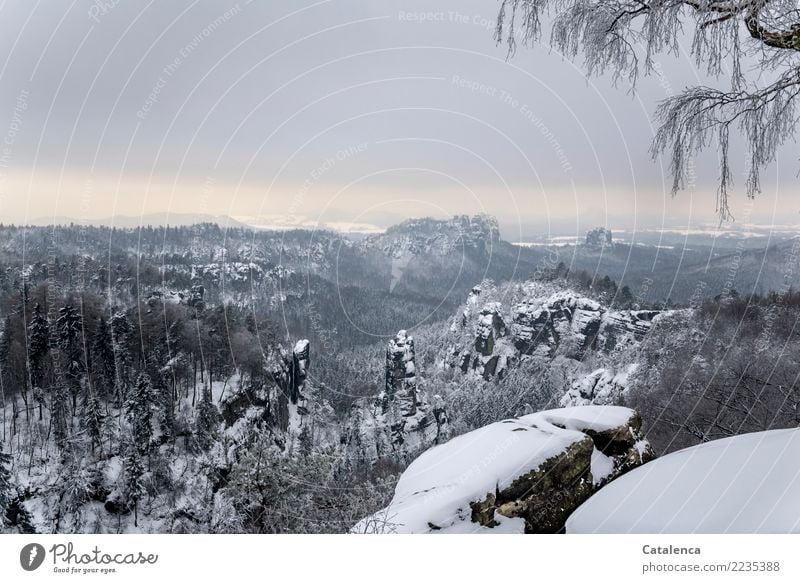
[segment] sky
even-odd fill
[[[499,218],[505,239],[513,240],[544,233],[580,233],[596,225],[630,229],[715,223],[716,154],[712,151],[696,160],[697,176],[691,190],[670,198],[666,160],[651,160],[648,149],[654,132],[653,112],[659,100],[704,80],[687,54],[657,61],[658,75],[642,81],[636,92],[605,77],[587,78],[580,62],[572,63],[546,46],[523,47],[511,59],[493,37],[497,0],[361,1],[256,0],[74,1],[5,0],[0,9],[0,219],[20,223],[62,217],[83,221],[158,213],[220,214],[261,226],[326,226],[365,231],[378,230],[409,217],[488,213]],[[795,200],[798,163],[795,144],[789,145],[764,175],[763,192],[752,205],[743,194],[744,153],[731,203],[736,220],[776,224],[799,224],[800,201]]]

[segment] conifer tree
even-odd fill
[[[98,447],[102,447],[105,417],[100,400],[89,385],[87,386],[82,423],[90,440],[92,452]]]
[[[200,449],[206,451],[212,446],[217,437],[220,415],[219,411],[213,402],[210,389],[207,386],[203,391],[202,397],[198,409],[198,415],[195,424],[195,438]]]
[[[145,470],[140,453],[140,450],[137,443],[130,443],[126,449],[124,460],[124,488],[125,494],[131,505],[132,503],[134,514],[134,526],[138,528],[138,512],[139,502],[146,493],[143,481]]]
[[[49,349],[49,327],[46,316],[42,313],[40,304],[36,303],[34,307],[33,315],[28,326],[28,354],[30,370],[30,379],[33,387],[39,386],[41,380],[43,360]]]
[[[112,351],[113,349],[115,372],[115,390],[117,397],[118,403],[122,404],[127,397],[129,385],[131,363],[128,348],[128,342],[132,331],[132,327],[125,312],[120,311],[115,313],[112,318],[111,323]]]
[[[153,392],[150,376],[143,372],[139,376],[135,385],[126,402],[126,415],[130,428],[131,438],[140,455],[145,455],[149,452],[150,444],[153,434],[152,420]]]
[[[115,362],[114,351],[110,327],[104,317],[101,317],[98,323],[94,334],[92,340],[91,350],[92,354],[92,370],[95,381],[95,388],[101,396],[108,396],[110,388],[114,386],[115,378]]]
[[[14,488],[11,479],[11,472],[10,468],[12,460],[11,456],[2,452],[2,443],[0,443],[0,527],[5,526],[5,519],[7,511],[15,496]]]

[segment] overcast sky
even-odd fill
[[[110,0],[59,2],[8,0],[0,4],[0,214],[3,220],[20,222],[44,216],[68,216],[79,220],[162,212],[223,214],[262,224],[313,224],[385,226],[409,216],[486,212],[499,216],[507,240],[536,230],[579,231],[594,224],[622,227],[714,222],[716,163],[714,153],[699,160],[696,187],[673,200],[665,193],[670,183],[664,164],[649,160],[655,103],[698,79],[693,62],[685,57],[659,62],[660,76],[643,82],[636,95],[603,79],[587,79],[580,66],[543,47],[521,49],[511,61],[492,38],[497,0],[243,1],[149,1]],[[797,156],[793,144],[764,176],[764,193],[749,211],[739,188],[731,206],[740,219],[782,224],[799,222],[796,195]]]

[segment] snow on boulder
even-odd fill
[[[580,507],[567,521],[567,533],[800,533],[800,429],[787,429],[742,435],[711,442],[675,452],[631,472],[600,491]]]
[[[541,412],[492,424],[455,438],[424,453],[409,466],[398,482],[393,500],[386,509],[361,521],[352,530],[358,533],[396,532],[401,533],[525,532],[544,533],[561,531],[568,515],[601,486],[632,467],[647,461],[653,456],[649,446],[640,436],[641,422],[638,413],[628,408],[587,406]]]

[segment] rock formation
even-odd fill
[[[493,244],[497,243],[500,238],[499,225],[496,218],[486,215],[477,215],[472,217],[465,215],[459,215],[446,220],[440,220],[429,218],[411,219],[389,228],[386,233],[367,237],[361,245],[366,249],[378,249],[390,257],[395,258],[433,254],[438,255],[460,254],[466,252],[482,254],[490,252]]]
[[[400,413],[404,417],[409,417],[415,414],[417,409],[417,384],[414,339],[403,329],[390,341],[386,354],[384,401],[384,412],[388,411],[391,403],[397,402]]]
[[[640,341],[650,329],[654,320],[661,312],[649,310],[612,310],[595,301],[570,290],[557,290],[552,286],[530,282],[521,286],[518,300],[507,309],[499,302],[486,299],[482,308],[478,309],[482,298],[480,287],[473,289],[461,316],[451,327],[454,340],[450,355],[446,359],[451,367],[481,375],[486,379],[502,375],[509,365],[528,357],[553,358],[557,353],[579,361],[590,351],[609,353],[620,346]]]
[[[603,227],[599,227],[586,232],[585,246],[596,249],[602,249],[613,244],[612,231]]]
[[[442,399],[437,394],[429,399],[418,387],[414,342],[413,337],[405,331],[400,331],[389,343],[386,353],[385,388],[378,397],[361,399],[353,405],[349,422],[343,431],[342,440],[347,452],[347,457],[352,465],[371,464],[382,459],[409,460],[422,451],[444,440],[449,430],[448,420]]]
[[[496,532],[561,533],[569,515],[600,488],[626,472],[652,459],[655,455],[641,435],[641,419],[635,411],[621,407],[600,407],[588,406],[546,411],[496,423],[468,433],[427,451],[409,466],[398,483],[393,500],[385,510],[362,521],[353,528],[354,532],[438,533]]]

